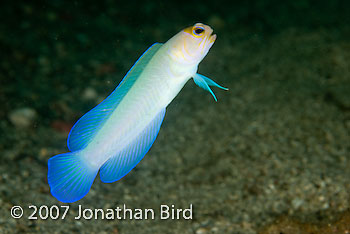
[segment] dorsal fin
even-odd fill
[[[159,50],[162,45],[161,43],[155,43],[143,53],[143,55],[139,58],[126,75],[114,91],[103,101],[98,105],[83,116],[78,120],[71,130],[68,137],[67,143],[69,150],[74,151],[82,149],[86,147],[87,145],[101,128],[111,114],[116,108],[120,102],[133,85],[144,69],[155,54]]]

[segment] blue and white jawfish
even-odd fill
[[[75,202],[87,194],[99,170],[101,182],[110,183],[119,180],[134,168],[148,151],[156,138],[165,114],[166,107],[175,97],[189,79],[193,77],[195,84],[208,91],[216,98],[209,86],[214,86],[227,90],[210,79],[197,73],[198,65],[206,55],[215,41],[216,36],[210,26],[198,23],[193,26],[186,28],[174,36],[164,44],[160,43],[155,43],[140,57],[114,91],[102,102],[79,119],[70,132],[67,143],[70,152],[57,155],[48,160],[48,182],[50,186],[52,195],[62,202]]]

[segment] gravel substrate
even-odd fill
[[[0,141],[0,233],[91,233],[236,233],[253,234],[282,215],[313,223],[330,218],[335,213],[349,209],[350,187],[350,42],[347,28],[335,32],[328,29],[302,30],[290,28],[269,36],[244,31],[233,34],[229,31],[219,30],[217,41],[199,68],[199,72],[228,87],[230,91],[214,90],[218,98],[217,104],[211,96],[190,81],[168,107],[164,122],[156,141],[150,151],[137,167],[120,181],[110,184],[102,184],[98,176],[87,196],[72,205],[64,220],[39,219],[27,220],[32,210],[27,206],[56,205],[67,205],[57,201],[50,193],[47,181],[47,160],[53,155],[67,151],[66,144],[67,131],[76,119],[102,99],[116,86],[131,65],[149,44],[138,40],[132,49],[125,38],[118,41],[122,55],[115,51],[116,57],[107,59],[87,58],[86,65],[70,64],[70,68],[76,72],[72,86],[57,85],[56,90],[45,86],[45,79],[54,79],[66,73],[51,73],[56,60],[51,58],[40,58],[36,76],[42,76],[42,89],[30,101],[16,102],[14,110],[7,109],[0,121],[1,136]],[[153,208],[156,214],[156,220],[75,220],[79,206],[92,209],[113,209],[124,204],[131,209]],[[184,209],[193,204],[193,220],[159,220],[159,209],[162,204]],[[24,216],[18,220],[10,217],[10,208],[18,204],[24,208]],[[164,39],[164,35],[150,27],[143,30]],[[57,43],[57,53],[65,53],[67,57],[64,45]],[[17,89],[9,83],[2,89]],[[219,28],[221,21],[215,18]]]

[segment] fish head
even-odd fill
[[[213,34],[213,29],[209,26],[201,23],[197,23],[190,27],[186,28],[173,37],[171,45],[170,50],[171,57],[179,63],[192,65],[193,64],[199,64],[206,55],[211,47],[214,43],[217,35]]]

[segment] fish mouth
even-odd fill
[[[216,37],[216,34],[211,34],[209,37],[209,41],[212,43],[214,43],[216,39],[217,35]]]
[[[214,43],[216,39],[217,35],[216,37],[216,33],[215,35],[213,29],[209,27],[209,34],[208,39],[210,43]]]

